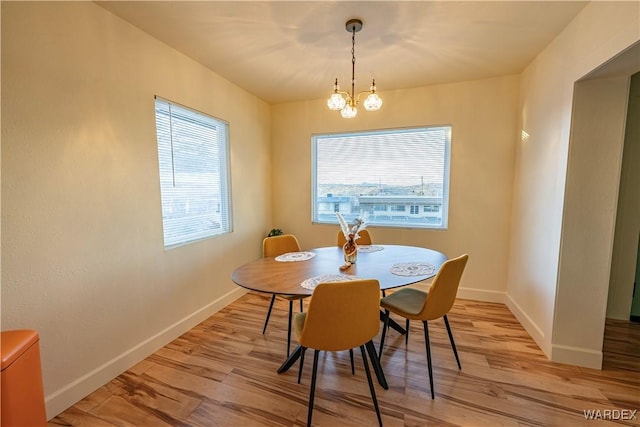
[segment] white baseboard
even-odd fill
[[[502,291],[497,291],[471,288],[459,287],[457,294],[457,298],[486,302],[505,303],[506,293]],[[431,285],[431,280],[426,280],[411,285],[409,286],[428,292]]]
[[[603,356],[602,351],[597,351],[590,349],[556,344],[552,344],[535,322],[528,316],[516,302],[507,294],[506,297],[506,305],[549,359],[554,362],[562,363],[596,369],[601,369]]]
[[[547,342],[544,332],[537,325],[507,293],[506,295],[506,304],[508,308],[529,334],[549,359],[551,358],[551,347],[550,342]]]
[[[246,293],[247,291],[241,288],[237,288],[182,319],[132,348],[47,396],[45,399],[47,418],[51,419],[128,369],[217,312]]]
[[[457,294],[457,298],[479,301],[488,302],[500,303],[505,304],[506,297],[506,293],[503,291],[497,291],[480,289],[460,287]]]
[[[552,347],[552,353],[550,358],[553,362],[557,362],[589,368],[601,370],[602,368],[603,352],[585,348],[553,344]]]

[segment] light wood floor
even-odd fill
[[[640,413],[630,420],[585,420],[584,411],[616,410],[619,417],[640,409],[640,325],[626,322],[608,322],[605,343],[605,363],[602,371],[551,363],[504,305],[458,300],[449,316],[462,364],[462,370],[458,371],[442,320],[431,322],[430,329],[434,364],[435,400],[430,399],[423,331],[420,322],[412,324],[409,345],[405,347],[404,338],[391,330],[382,359],[382,364],[390,390],[376,386],[384,426],[561,426],[640,425]],[[308,352],[302,383],[297,385],[297,364],[285,374],[275,373],[285,356],[287,301],[277,300],[266,335],[261,334],[268,297],[249,293],[90,395],[49,422],[50,426],[304,426],[306,421],[312,352]],[[321,354],[313,422],[319,426],[373,426],[377,424],[361,360],[356,357],[356,375],[351,375],[348,352]]]

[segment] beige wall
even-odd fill
[[[594,351],[601,353],[601,347],[595,351],[591,343],[585,348],[568,338],[583,334],[584,324],[566,319],[592,315],[591,306],[584,300],[575,300],[576,294],[589,292],[590,285],[582,282],[584,275],[573,275],[568,269],[559,279],[561,266],[585,265],[582,252],[561,251],[561,241],[573,247],[579,244],[574,239],[600,229],[604,234],[589,239],[609,241],[605,231],[589,221],[580,221],[580,214],[591,207],[582,200],[573,205],[570,211],[564,212],[564,202],[578,199],[582,183],[578,180],[566,182],[574,83],[582,77],[640,39],[640,2],[593,2],[586,6],[558,37],[522,73],[520,115],[521,126],[530,136],[518,144],[516,151],[514,191],[514,205],[512,214],[511,247],[508,280],[508,305],[548,356],[566,362],[594,366]],[[597,193],[617,192],[617,187],[605,189],[603,186],[612,181],[619,168],[614,168],[605,173],[607,179],[595,187]],[[580,232],[566,236],[568,240],[563,240],[563,225],[578,221]],[[608,276],[607,264],[611,261],[606,260],[589,280],[599,280]],[[615,217],[615,207],[604,206],[608,218]],[[606,299],[600,302],[597,313],[603,313],[602,305],[606,306]],[[609,286],[607,281],[593,286],[599,288]]]
[[[270,106],[91,3],[2,3],[2,250],[2,329],[33,328],[40,332],[48,412],[51,417],[240,294],[229,278],[234,267],[260,255],[260,239],[269,228],[278,227],[298,235],[304,247],[334,244],[337,227],[310,224],[310,136],[314,133],[446,124],[453,125],[449,230],[442,231],[372,228],[376,242],[424,245],[453,256],[466,251],[471,256],[459,296],[500,302],[503,298],[547,354],[552,355],[552,346],[574,345],[551,338],[573,336],[576,323],[563,324],[562,318],[585,309],[571,304],[571,298],[583,288],[562,287],[575,278],[558,279],[574,82],[640,38],[638,2],[592,2],[532,63],[522,75],[399,91],[382,91],[384,108],[349,121],[326,109],[324,100]],[[156,94],[231,122],[231,166],[235,230],[230,234],[168,251],[163,250],[153,104]],[[576,189],[567,182],[568,201]],[[559,306],[567,310],[553,323]],[[520,129],[528,131],[529,137],[520,141]],[[567,262],[580,262],[569,252]]]
[[[31,328],[40,332],[44,382],[49,417],[54,415],[241,294],[229,278],[233,268],[261,254],[261,239],[271,222],[270,106],[90,2],[40,3],[2,3],[2,329]],[[230,122],[231,165],[235,232],[165,252],[163,244],[153,99],[156,94]]]
[[[272,110],[273,203],[275,225],[298,236],[303,247],[334,245],[338,226],[311,224],[311,134],[326,133],[360,130],[448,124],[452,125],[449,224],[448,230],[411,229],[371,227],[374,241],[380,243],[417,245],[439,250],[450,256],[469,252],[470,260],[462,282],[460,297],[504,301],[512,190],[514,145],[517,137],[516,118],[518,95],[518,76],[508,76],[500,78],[387,92],[380,86],[380,94],[385,103],[379,112],[361,111],[354,120],[342,119],[338,113],[327,109],[325,100],[275,105]],[[367,167],[354,158],[344,169]]]

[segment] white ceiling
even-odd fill
[[[349,18],[361,18],[364,28],[356,34],[356,92],[367,90],[373,77],[382,97],[385,90],[398,89],[450,82],[472,80],[521,72],[526,66],[575,16],[588,3],[581,1],[232,1],[105,1],[98,4],[269,103],[277,103],[324,98],[332,92],[334,79],[338,77],[344,90],[351,85],[351,35],[344,27]]]

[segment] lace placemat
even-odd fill
[[[367,253],[380,251],[384,249],[384,247],[376,245],[358,245],[358,252]]]
[[[291,252],[285,253],[280,255],[275,258],[276,261],[283,262],[290,262],[303,261],[308,260],[312,258],[316,255],[314,252]]]
[[[306,279],[301,284],[302,287],[313,290],[319,283],[336,282],[341,282],[360,279],[356,276],[337,274],[325,274],[323,275],[317,276]]]
[[[428,275],[432,274],[435,270],[435,266],[425,262],[408,262],[406,263],[398,263],[394,264],[391,268],[391,272],[396,275],[405,276],[417,276]]]

